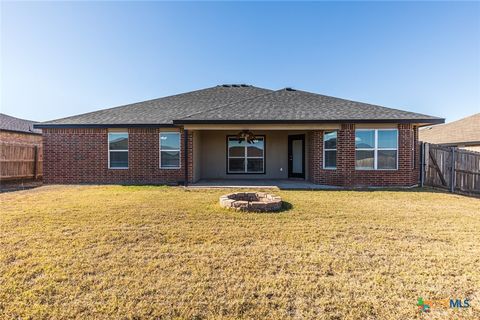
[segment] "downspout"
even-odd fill
[[[187,187],[188,185],[188,130],[184,130],[184,164],[185,172],[184,170],[185,175],[184,182],[184,186]]]

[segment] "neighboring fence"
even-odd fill
[[[452,147],[448,147],[426,143],[422,143],[422,166],[424,169],[422,172],[422,186],[426,185],[446,189],[452,192],[464,193],[480,195],[480,153],[478,152],[464,150]]]
[[[4,181],[8,180],[33,179],[41,178],[43,165],[42,148],[39,146],[14,143],[0,142],[0,180]]]

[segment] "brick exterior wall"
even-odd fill
[[[409,124],[398,124],[399,141],[398,148],[398,170],[355,170],[355,125],[350,123],[341,124],[341,128],[337,134],[337,169],[333,170],[323,169],[323,130],[311,131],[308,137],[308,142],[311,150],[309,161],[309,168],[310,175],[309,180],[317,184],[331,185],[347,187],[353,187],[376,186],[380,187],[395,186],[412,186],[418,184],[419,174],[418,162],[419,158],[418,129]]]
[[[131,184],[174,184],[183,183],[185,179],[185,160],[183,144],[184,133],[181,129],[181,152],[180,157],[181,169],[159,169],[159,134],[162,129],[154,128],[129,128],[129,152],[128,156],[129,164],[129,169],[108,169],[108,129],[98,128],[75,129],[68,129],[43,129],[44,137],[43,141],[44,149],[44,183],[55,184],[98,183]],[[192,175],[191,170],[193,166],[191,162],[193,146],[191,134],[188,134],[189,138],[188,156],[189,176],[190,182]]]
[[[185,164],[188,166],[188,182],[193,180],[193,136],[191,132],[187,133],[187,160],[185,163],[184,143],[184,132],[181,128],[181,169],[159,169],[159,134],[162,129],[156,128],[129,128],[129,169],[108,169],[108,129],[100,128],[76,129],[68,129],[43,129],[44,163],[44,182],[62,184],[89,183],[138,184],[174,184],[183,183],[185,179]],[[310,151],[308,157],[309,175],[308,180],[314,183],[347,187],[374,186],[410,186],[418,184],[419,174],[418,158],[419,160],[418,129],[409,124],[399,124],[398,170],[355,170],[355,125],[350,123],[344,123],[338,132],[337,139],[337,170],[323,170],[323,130],[310,131],[307,137]]]

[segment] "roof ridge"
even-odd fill
[[[189,94],[201,91],[216,88],[220,86],[218,85],[214,85],[216,86],[207,87],[191,91],[179,93],[171,95],[168,95],[151,99],[144,100],[136,102],[124,104],[119,106],[111,107],[93,111],[83,113],[71,116],[60,118],[52,119],[54,120],[42,121],[43,122],[48,123],[52,121],[64,120],[67,119],[79,116],[89,115],[90,114],[103,111],[112,110],[127,107],[139,104],[146,103],[153,101],[162,99],[169,98],[186,94]],[[250,86],[253,87],[255,86]],[[259,88],[262,89],[264,88]],[[39,123],[41,122],[36,122]]]
[[[239,100],[225,104],[220,106],[214,107],[213,108],[197,112],[195,112],[184,117],[182,117],[178,119],[174,119],[173,121],[180,120],[184,120],[194,115],[197,115],[202,113],[211,111],[226,107],[237,103],[243,102],[257,98],[263,96],[270,95],[280,90],[275,90],[260,88],[266,90],[271,90],[270,92],[258,95],[248,98]]]

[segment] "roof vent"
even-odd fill
[[[243,87],[251,87],[250,85],[244,84],[221,84],[223,85],[219,85],[219,87],[231,88],[232,87],[236,88]]]
[[[288,91],[296,91],[296,90],[290,87],[286,87],[285,90]]]

